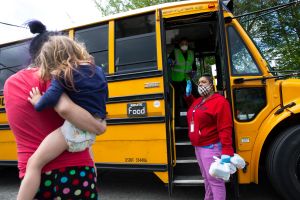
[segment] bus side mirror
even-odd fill
[[[233,12],[233,0],[224,0],[223,2],[226,6],[231,12],[232,14]]]

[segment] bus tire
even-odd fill
[[[300,195],[300,125],[296,125],[286,130],[278,136],[271,146],[268,152],[266,162],[266,170],[270,181],[276,191],[280,193],[285,199],[290,200],[294,200],[299,199]]]

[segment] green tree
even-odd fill
[[[300,14],[299,3],[284,9],[278,10],[263,16],[259,13],[252,15],[239,18],[240,23],[244,26],[245,29],[256,43],[263,53],[269,62],[276,60],[276,67],[281,70],[300,70]],[[179,0],[93,0],[103,16],[105,16],[134,9],[170,2],[181,1]],[[234,15],[240,15],[284,4],[292,2],[296,0],[234,0]]]
[[[266,15],[260,16],[263,13],[258,13],[250,16],[246,16],[239,19],[245,29],[260,48],[268,61],[275,60],[277,64],[277,68],[280,70],[300,70],[300,13],[299,4],[288,7],[284,9],[277,10]],[[294,2],[294,0],[251,0],[253,1],[245,0],[235,0],[234,9],[235,15],[239,15],[284,4]]]
[[[154,5],[170,2],[174,2],[179,1],[181,0],[107,0],[93,0],[95,3],[98,9],[99,9],[103,16],[105,16],[118,13],[127,11],[139,8],[141,8]]]

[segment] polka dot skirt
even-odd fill
[[[98,200],[98,195],[96,185],[96,175],[94,167],[90,167],[84,166],[86,167],[68,167],[50,171],[42,174],[42,177],[40,187],[35,197],[35,200],[49,200],[47,199],[56,200]]]

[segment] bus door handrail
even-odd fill
[[[172,84],[170,84],[170,87],[172,91],[172,118],[171,123],[172,127],[171,125],[173,136],[172,134],[173,142],[173,152],[174,150],[173,155],[174,155],[173,162],[173,167],[175,167],[176,163],[176,148],[175,133],[175,121],[174,123],[175,115],[175,102],[174,87],[173,88]]]

